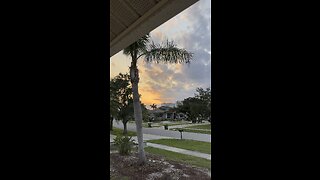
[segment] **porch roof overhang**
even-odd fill
[[[131,44],[144,35],[150,32],[154,29],[195,3],[200,0],[133,0],[110,0],[110,57],[117,53]]]

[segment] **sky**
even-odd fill
[[[151,40],[158,44],[167,40],[173,40],[180,48],[184,48],[188,51],[193,53],[193,59],[189,65],[185,64],[166,64],[146,63],[143,58],[138,60],[138,66],[140,78],[139,87],[139,94],[141,94],[141,102],[145,104],[149,109],[149,105],[154,104],[160,105],[163,103],[175,103],[189,97],[193,97],[196,92],[196,88],[200,87],[204,88],[211,87],[211,0],[201,0],[150,32]],[[110,67],[110,79],[119,74],[120,73],[129,73],[129,69],[131,60],[130,57],[124,56],[121,51],[112,57],[111,56]]]

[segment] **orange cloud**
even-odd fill
[[[147,105],[155,104],[159,104],[163,103],[161,100],[161,93],[151,89],[148,84],[147,82],[151,80],[150,79],[145,71],[146,69],[145,64],[142,59],[138,61],[138,65],[140,78],[139,87],[139,92],[141,95],[141,102]],[[129,73],[130,59],[122,54],[123,53],[119,53],[117,54],[111,58],[110,63],[110,78],[112,78],[116,76],[120,73]],[[154,74],[161,75],[161,69],[157,67],[154,72]]]
[[[141,102],[145,104],[146,105],[156,104],[160,104],[163,102],[160,99],[161,94],[160,93],[148,90],[142,87],[140,89],[139,87],[139,92],[142,96],[141,97]]]

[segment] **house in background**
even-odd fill
[[[161,106],[169,107],[173,108],[177,106],[176,105],[175,103],[162,103]]]
[[[183,113],[177,113],[172,107],[166,106],[162,106],[153,110],[149,110],[149,112],[151,119],[158,120],[170,120],[168,119],[175,120],[181,120],[186,118],[186,115]]]

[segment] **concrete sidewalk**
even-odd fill
[[[155,135],[149,134],[143,134],[143,137],[144,141],[158,139],[179,139],[177,138],[162,136]],[[117,136],[110,134],[110,135],[110,142],[113,142],[113,139]],[[137,137],[135,136],[133,136],[133,138],[137,143]]]
[[[169,146],[163,145],[147,142],[147,148],[148,146],[152,147],[166,150],[179,153],[183,154],[188,155],[194,156],[202,158],[209,160],[211,160],[211,155],[209,154],[202,153],[194,151],[187,150],[179,148],[177,148]]]
[[[205,129],[201,129],[189,128],[185,127],[187,128],[182,128],[184,129],[193,130],[206,131],[211,132],[211,130]],[[171,128],[168,129],[171,130]]]
[[[166,150],[183,154],[194,156],[206,159],[211,160],[211,155],[209,154],[202,153],[194,151],[187,150],[179,148],[177,148],[169,146],[158,144],[147,142],[147,148],[148,146],[152,147]],[[156,139],[174,139],[176,138],[160,136],[148,134],[143,134],[143,137],[144,141]],[[115,136],[110,134],[110,142],[113,142],[113,138],[117,137]],[[135,136],[133,138],[137,143],[138,141],[136,136]]]

